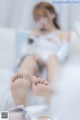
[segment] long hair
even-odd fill
[[[33,11],[34,19],[36,19],[36,16],[37,18],[42,11],[44,15],[48,17],[48,12],[52,14],[55,14],[55,18],[53,19],[53,23],[57,29],[60,29],[60,26],[58,24],[58,18],[55,8],[53,7],[54,6],[49,3],[45,2],[41,2],[35,6]]]

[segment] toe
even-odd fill
[[[11,82],[14,82],[14,76],[11,77]]]
[[[41,78],[38,78],[37,81],[40,85],[42,82]]]
[[[45,79],[44,84],[48,86],[49,82],[46,80]]]
[[[19,74],[17,73],[11,78],[11,82],[15,82],[19,77]]]
[[[24,76],[22,73],[19,73],[19,77],[22,79]]]
[[[13,77],[12,75],[11,81],[14,82],[15,82],[16,78],[17,80],[17,76],[16,73]]]
[[[16,73],[15,78],[16,79],[22,79],[23,78],[23,74],[21,73]]]
[[[15,81],[17,78],[18,80],[18,76],[19,76],[17,72],[14,76]]]
[[[20,73],[15,74],[17,75],[17,79],[22,78],[22,74]]]
[[[39,78],[38,81],[38,83],[43,84],[44,84],[45,80],[41,78]]]
[[[32,80],[33,85],[37,86],[38,82],[37,78],[34,76]]]

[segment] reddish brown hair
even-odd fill
[[[57,14],[54,7],[52,7],[54,6],[46,2],[40,2],[40,3],[36,5],[33,11],[34,19],[37,19],[40,15],[42,12],[44,16],[48,17],[48,10],[51,14],[55,14],[55,19],[54,17],[53,22],[56,28],[59,29],[60,29],[59,25],[58,24],[58,19]]]

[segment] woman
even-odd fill
[[[24,60],[22,62],[16,74],[12,77],[11,88],[12,97],[14,101],[14,103],[20,105],[24,105],[24,106],[28,105],[27,100],[27,94],[29,89],[31,88],[33,93],[37,95],[37,96],[41,96],[45,98],[47,102],[49,102],[54,91],[51,86],[55,79],[55,76],[58,70],[59,66],[60,65],[67,59],[69,52],[69,34],[70,33],[61,31],[59,26],[57,22],[57,15],[54,7],[50,4],[46,2],[42,2],[38,4],[37,4],[34,9],[33,12],[34,19],[37,25],[38,25],[38,29],[36,30],[35,31],[33,35],[37,38],[37,41],[38,45],[36,49],[35,53],[30,56],[26,56]],[[39,75],[40,71],[39,67],[44,68],[48,69],[47,70],[47,79],[45,80],[41,79]]]

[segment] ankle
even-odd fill
[[[15,104],[18,106],[22,105],[22,106],[26,107],[27,105],[26,101],[22,99],[23,100],[21,100],[17,103]]]

